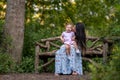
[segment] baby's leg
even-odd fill
[[[70,45],[69,44],[65,44],[66,48],[66,51],[67,55],[70,55]]]
[[[75,41],[72,43],[76,50],[77,49],[78,49],[77,43]]]

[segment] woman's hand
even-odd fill
[[[73,36],[71,40],[74,41],[75,41],[75,36]]]

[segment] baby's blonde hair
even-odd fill
[[[71,25],[71,27],[74,27],[73,23],[67,23],[66,22],[65,27],[68,25]]]

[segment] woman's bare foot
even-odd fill
[[[73,71],[72,75],[78,75],[78,73],[74,71]]]
[[[55,76],[59,76],[59,74],[55,73]]]

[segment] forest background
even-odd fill
[[[4,31],[4,25],[6,24],[5,17],[6,15],[7,3],[10,0],[1,0],[0,3],[0,73],[18,72],[23,73],[33,73],[34,71],[34,67],[35,47],[35,42],[41,40],[39,39],[45,38],[59,36],[64,29],[64,27],[65,23],[70,22],[74,24],[78,22],[82,22],[84,23],[86,27],[85,26],[87,36],[101,37],[104,38],[112,38],[114,43],[111,55],[109,58],[109,62],[105,65],[103,65],[101,59],[95,58],[96,62],[101,65],[99,69],[96,69],[92,64],[83,61],[84,68],[83,66],[84,71],[91,73],[93,73],[91,77],[95,80],[119,80],[120,78],[119,73],[120,75],[120,67],[119,69],[120,63],[120,40],[115,38],[120,38],[120,1],[118,0],[24,0],[25,2],[25,17],[24,26],[25,24],[24,31],[24,43],[22,48],[22,52],[21,59],[19,64],[16,64],[11,57],[8,51],[6,46],[9,44],[9,48],[11,44],[11,39],[9,38],[5,38]],[[49,72],[54,72],[54,62],[49,68]],[[39,70],[40,73],[43,70]]]

